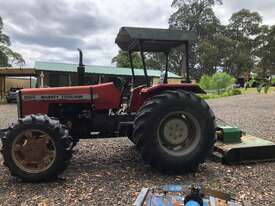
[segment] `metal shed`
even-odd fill
[[[8,87],[7,89],[6,82],[6,78],[9,77],[29,77],[29,78],[30,88],[32,84],[32,82],[31,77],[35,77],[36,76],[36,72],[35,69],[31,68],[23,68],[5,67],[0,67],[0,99],[2,99],[5,97]]]
[[[41,75],[43,78],[43,86],[60,86],[77,85],[77,64],[60,63],[50,62],[43,62],[39,61],[35,63],[35,67],[38,78],[38,85],[41,86]],[[97,84],[101,82],[108,82],[111,78],[119,76],[129,79],[131,78],[131,68],[120,68],[108,66],[104,66],[86,65],[85,72],[86,70],[85,77],[85,84]],[[148,74],[152,82],[155,83],[159,79],[161,72],[160,70],[148,70]],[[143,83],[145,82],[143,70],[141,69],[135,69],[136,77],[137,75],[137,80]],[[168,74],[169,80],[175,83],[180,83],[181,77],[173,73],[169,72]]]

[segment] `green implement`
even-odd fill
[[[223,126],[218,128],[217,133],[217,141],[214,148],[212,155],[212,159],[216,161],[220,161],[224,164],[236,164],[252,162],[265,161],[275,161],[275,143],[267,140],[250,135],[246,134],[236,127],[227,126]]]

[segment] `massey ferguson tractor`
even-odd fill
[[[72,156],[73,148],[81,138],[128,137],[136,146],[145,162],[161,172],[170,174],[194,171],[200,163],[204,162],[213,147],[215,140],[216,127],[214,115],[207,103],[195,94],[204,92],[199,86],[190,83],[189,74],[189,52],[190,44],[195,38],[194,33],[175,30],[123,27],[117,35],[116,42],[121,49],[128,52],[131,65],[132,81],[124,81],[118,78],[111,82],[97,85],[84,85],[84,78],[85,68],[82,62],[82,56],[81,52],[78,70],[78,86],[47,88],[21,89],[18,95],[18,121],[7,129],[3,130],[2,140],[4,165],[9,168],[11,175],[27,181],[35,182],[53,180],[65,170]],[[187,75],[186,83],[178,84],[168,84],[168,66],[169,54],[173,48],[184,49]],[[163,71],[163,77],[158,85],[151,85],[147,72],[145,56],[144,52],[160,52],[165,54],[166,60],[166,67]],[[135,77],[135,70],[133,66],[132,52],[140,52],[144,68],[144,85],[137,85]],[[128,93],[129,87],[131,92],[129,97]]]

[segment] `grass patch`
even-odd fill
[[[200,95],[201,98],[206,99],[215,99],[225,97],[232,96],[234,95],[230,95],[225,92],[225,93],[220,94],[216,93],[211,93]]]
[[[257,88],[248,88],[246,89],[244,88],[239,89],[241,90],[242,94],[253,94],[258,93]],[[268,93],[273,92],[275,92],[275,87],[270,87]],[[262,93],[264,93],[263,90]]]
[[[203,98],[204,99],[213,99],[225,97],[238,95],[245,94],[254,94],[258,93],[257,88],[250,88],[246,89],[242,88],[240,89],[230,89],[226,91],[219,94],[220,93],[214,92],[212,92],[205,94],[199,96]],[[275,92],[275,87],[270,87],[268,93]],[[265,93],[263,92],[262,92],[263,94]]]
[[[220,93],[215,92],[213,93],[209,93],[201,95],[200,96],[204,99],[214,99],[218,98],[231,96],[240,95],[242,94],[242,91],[238,89],[231,89],[233,88],[227,90],[227,91]]]

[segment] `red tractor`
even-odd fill
[[[121,49],[129,52],[129,57],[132,68],[132,82],[122,80],[118,78],[112,82],[96,85],[84,85],[84,78],[85,68],[82,62],[82,55],[80,51],[80,60],[78,71],[79,86],[48,88],[22,89],[18,94],[18,121],[5,131],[2,136],[4,164],[8,167],[12,175],[27,181],[37,182],[50,180],[55,178],[64,171],[72,156],[73,148],[81,138],[99,138],[127,136],[137,147],[145,161],[158,170],[165,173],[182,173],[192,171],[205,160],[212,149],[215,139],[215,116],[205,101],[195,94],[205,92],[197,85],[188,83],[176,84],[168,84],[168,59],[171,49],[184,47],[187,55],[190,43],[194,38],[194,33],[174,30],[122,27],[115,41]],[[166,67],[161,84],[152,86],[146,68],[144,52],[163,52],[166,56]],[[135,71],[133,67],[132,52],[140,51],[144,67],[144,76],[146,85],[137,85],[135,78]],[[189,82],[189,58],[186,54],[187,80]],[[127,90],[131,86],[130,98],[127,98]]]

